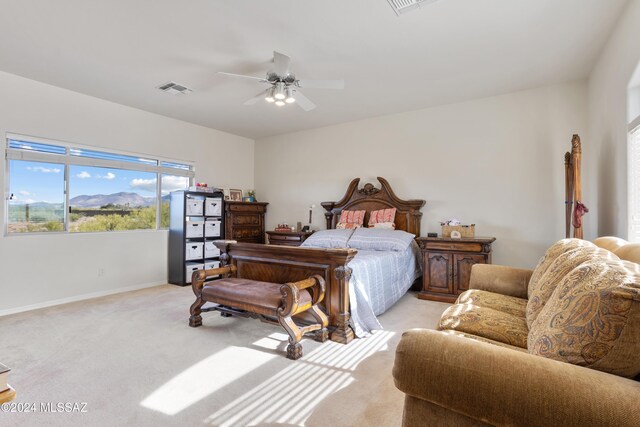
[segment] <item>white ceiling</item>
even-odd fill
[[[386,0],[101,0],[0,0],[0,70],[123,104],[251,138],[256,138],[439,105],[586,77],[627,0],[441,0],[397,18]],[[263,77],[274,49],[292,56],[292,71],[301,79],[345,79],[346,88],[342,91],[308,89],[303,92],[319,107],[307,113],[294,105],[279,108],[263,102],[245,107],[242,103],[265,88],[261,83],[218,75],[217,70]],[[154,87],[171,80],[195,89],[192,94],[175,96],[161,92]]]

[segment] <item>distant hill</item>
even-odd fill
[[[155,205],[155,198],[151,197],[143,197],[136,193],[125,192],[113,193],[115,194],[104,195],[100,194],[96,195],[82,195],[74,197],[70,200],[70,206],[76,208],[99,208],[102,206],[109,205],[128,206],[132,208],[137,207],[145,207]]]

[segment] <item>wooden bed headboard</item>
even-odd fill
[[[381,209],[396,208],[396,214],[395,219],[396,229],[406,231],[418,237],[420,236],[420,226],[422,214],[420,210],[425,204],[426,200],[404,200],[397,197],[386,180],[381,177],[377,177],[382,187],[376,188],[372,183],[366,183],[362,188],[358,190],[359,178],[353,179],[349,185],[345,194],[341,200],[336,202],[322,202],[321,205],[326,209],[325,215],[328,229],[335,228],[342,210],[366,210],[364,225],[368,224],[370,212]]]

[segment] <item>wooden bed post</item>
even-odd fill
[[[354,339],[354,334],[352,329],[349,325],[350,315],[349,292],[338,292],[338,295],[331,295],[331,298],[337,298],[338,313],[335,316],[335,329],[331,332],[330,339],[336,342],[347,344]],[[339,266],[334,271],[335,278],[338,283],[338,289],[348,289],[348,283],[351,277],[352,269],[345,266]]]
[[[582,212],[583,208],[586,209],[582,203],[581,178],[581,144],[580,137],[576,134],[574,134],[572,140],[572,154],[573,178],[575,209],[573,222],[574,228],[574,238],[583,239],[583,230],[581,217],[584,213]]]
[[[571,152],[566,152],[564,157],[565,171],[565,237],[570,239],[571,235],[571,218],[573,207],[573,171],[571,165]]]

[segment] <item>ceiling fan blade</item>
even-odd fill
[[[263,82],[267,82],[267,80],[265,78],[250,76],[232,73],[224,72],[220,72],[219,70],[218,74],[221,74],[234,77],[239,77],[244,78],[257,80]]]
[[[253,105],[255,104],[264,98],[267,93],[269,89],[266,89],[255,96],[244,102],[243,105]]]
[[[344,80],[298,80],[297,85],[302,88],[310,88],[329,89],[333,89],[340,90],[344,89]]]
[[[274,72],[279,76],[285,76],[289,74],[289,68],[291,60],[289,56],[279,52],[275,51],[273,52],[274,56]]]
[[[303,94],[298,90],[295,90],[294,95],[295,101],[303,110],[308,111],[312,110],[316,108],[316,105],[311,101]]]

